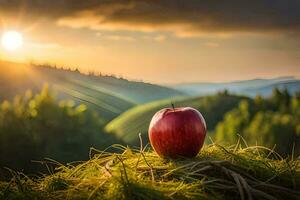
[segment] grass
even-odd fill
[[[91,159],[85,162],[62,165],[50,159],[46,162],[51,175],[44,175],[38,178],[30,178],[22,173],[12,172],[13,178],[8,182],[0,182],[0,199],[126,199],[231,199],[265,199],[269,200],[280,199],[300,199],[300,159],[292,157],[284,159],[274,151],[261,146],[247,147],[243,148],[239,143],[235,146],[225,147],[215,144],[205,146],[200,152],[196,158],[188,159],[169,160],[160,158],[157,154],[147,148],[133,149],[119,145],[114,145],[110,148],[116,148],[120,153],[113,153],[91,149],[90,155]],[[56,165],[55,171],[50,170],[50,165]]]

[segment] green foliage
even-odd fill
[[[298,137],[296,134],[296,125],[292,115],[287,114],[283,114],[271,112],[258,112],[254,117],[250,124],[246,127],[243,134],[246,140],[251,144],[257,143],[262,144],[269,147],[276,145],[277,151],[283,154],[292,153],[293,144],[296,144]],[[299,153],[297,149],[297,153]]]
[[[116,142],[115,138],[111,135],[103,133],[103,120],[96,112],[90,112],[84,104],[77,105],[72,101],[62,101],[58,103],[54,97],[49,93],[47,85],[39,94],[33,96],[29,90],[24,96],[16,96],[12,102],[4,101],[0,106],[0,167],[10,167],[14,169],[23,169],[27,171],[35,171],[31,160],[40,160],[46,157],[50,157],[62,162],[68,162],[78,160],[87,159],[89,148],[93,146],[100,148],[104,148],[108,145]]]
[[[212,131],[218,122],[222,120],[224,114],[238,105],[239,102],[244,99],[248,99],[249,98],[232,95],[227,95],[229,94],[225,92],[212,96],[201,97],[193,98],[187,98],[167,99],[165,100],[152,102],[147,104],[139,105],[125,112],[115,119],[106,125],[105,130],[111,133],[115,134],[124,141],[129,144],[138,144],[138,134],[141,133],[144,135],[144,138],[148,138],[147,134],[150,121],[153,115],[159,110],[171,106],[172,101],[176,107],[181,107],[186,106],[193,107],[199,110],[202,114],[206,120],[209,131]]]
[[[274,151],[264,147],[256,146],[242,148],[240,142],[235,145],[226,148],[216,144],[205,146],[195,159],[165,160],[157,156],[154,152],[145,150],[142,146],[139,151],[114,144],[115,148],[123,150],[119,153],[112,153],[101,151],[93,151],[94,155],[89,161],[74,165],[56,165],[56,173],[43,177],[31,179],[21,173],[15,173],[10,182],[0,182],[0,199],[107,199],[118,199],[123,200],[142,199],[205,199],[209,200],[226,199],[234,200],[241,199],[263,199],[267,200],[282,199],[299,199],[300,193],[300,159],[283,159]]]
[[[224,121],[218,124],[216,128],[216,132],[218,133],[216,137],[217,141],[226,141],[230,143],[235,143],[237,140],[238,135],[236,134],[242,132],[249,122],[250,113],[249,112],[249,102],[245,100],[241,101],[238,107],[234,109],[227,113],[226,114],[224,118]]]
[[[296,93],[294,96],[290,95],[286,89],[280,90],[275,88],[271,97],[265,99],[260,96],[256,97],[253,102],[248,100],[242,101],[237,108],[236,108],[225,114],[223,121],[219,122],[216,128],[215,135],[216,140],[220,142],[224,142],[232,144],[238,140],[238,135],[242,135],[250,145],[261,144],[273,149],[276,144],[276,150],[282,154],[291,154],[293,150],[296,154],[300,154],[300,102],[299,93]]]

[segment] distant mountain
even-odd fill
[[[170,88],[142,82],[130,81],[122,78],[118,78],[111,76],[104,76],[86,75],[81,73],[77,70],[73,71],[53,68],[44,66],[36,66],[0,61],[0,100],[10,99],[14,97],[15,95],[23,93],[29,89],[35,92],[40,90],[45,83],[48,83],[50,87],[57,95],[59,99],[72,99],[78,102],[83,102],[88,104],[93,108],[99,111],[102,116],[108,121],[112,119],[128,109],[138,104],[145,103],[156,100],[184,95],[184,93]]]
[[[246,94],[250,96],[255,96],[256,94],[260,94],[264,96],[268,96],[272,94],[272,90],[275,88],[279,88],[282,89],[287,88],[290,93],[294,93],[298,91],[300,91],[300,80],[296,80],[288,80],[275,83],[263,86],[250,88],[251,87],[244,89],[246,90],[239,92]]]
[[[297,78],[290,76],[285,77],[281,77],[270,79],[257,79],[241,81],[228,82],[218,83],[189,83],[177,84],[170,87],[186,93],[193,96],[200,96],[212,94],[216,93],[220,91],[227,90],[232,93],[240,94],[250,96],[254,96],[258,94],[265,96],[270,95],[275,87],[282,88],[286,88],[293,93],[300,90],[300,80],[296,79]]]

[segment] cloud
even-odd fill
[[[44,17],[53,20],[59,25],[74,28],[89,28],[95,30],[122,30],[152,32],[155,31],[169,31],[174,33],[180,37],[191,37],[205,35],[209,34],[226,35],[237,33],[258,33],[256,32],[269,33],[277,32],[286,33],[298,33],[300,29],[300,0],[253,0],[249,1],[237,0],[132,0],[70,0],[66,1],[58,0],[47,1],[41,0],[31,0],[25,1],[9,0],[0,0],[0,11],[5,12],[17,12],[22,8],[23,12],[38,17]],[[26,2],[21,4],[20,2]]]
[[[132,37],[128,36],[116,35],[110,35],[102,37],[109,40],[119,41],[123,40],[124,41],[135,41],[136,39]]]

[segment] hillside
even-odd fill
[[[186,93],[193,96],[204,95],[214,94],[220,91],[227,90],[232,93],[240,94],[245,95],[252,97],[257,96],[255,95],[260,94],[263,96],[267,96],[271,94],[273,89],[277,87],[278,88],[286,88],[292,93],[300,89],[300,81],[294,77],[277,77],[279,78],[267,79],[258,79],[239,81],[230,82],[216,83],[187,83],[177,84],[170,87],[175,89]]]
[[[0,61],[0,87],[1,91],[0,96],[0,100],[9,99],[13,98],[15,95],[25,93],[26,90],[30,89],[35,92],[40,90],[45,83],[48,83],[51,89],[58,95],[59,99],[72,99],[77,102],[82,102],[87,104],[91,107],[100,112],[103,117],[108,121],[116,117],[121,113],[138,104],[149,102],[155,100],[184,95],[184,94],[173,89],[147,83],[131,81],[125,79],[108,76],[98,76],[81,74],[79,71],[74,71],[59,69],[43,66],[32,66],[8,62]]]
[[[11,171],[13,178],[8,182],[0,182],[0,199],[98,199],[114,199],[127,200],[138,199],[142,200],[159,199],[203,199],[212,200],[223,199],[227,200],[248,199],[263,199],[267,200],[284,199],[297,200],[300,196],[300,159],[283,159],[274,151],[258,146],[242,148],[239,143],[231,148],[225,148],[216,144],[204,147],[195,159],[162,160],[153,151],[134,150],[117,145],[115,146],[121,153],[113,153],[97,151],[91,151],[92,157],[89,161],[65,166],[51,160],[46,161],[49,170],[56,165],[56,170],[49,175],[38,178],[31,178],[20,173]]]
[[[233,108],[237,106],[241,99],[245,99],[247,97],[234,96],[223,94],[219,94],[219,95],[203,97],[189,98],[185,98],[169,99],[136,106],[122,114],[107,124],[105,129],[109,132],[115,134],[124,141],[129,144],[138,144],[138,133],[142,133],[143,135],[147,135],[148,129],[149,124],[152,117],[157,111],[163,108],[170,107],[172,101],[176,107],[181,107],[186,106],[193,107],[199,110],[203,115],[207,122],[208,130],[212,130],[218,122],[222,120],[224,114]],[[147,139],[147,136],[143,137]]]
[[[109,94],[136,104],[144,103],[160,99],[177,96],[184,95],[184,93],[177,91],[173,89],[153,84],[128,80],[123,78],[117,78],[113,76],[99,75],[100,76],[82,74],[78,71],[71,71],[52,68],[40,66],[37,70],[41,76],[47,80],[47,78],[50,82],[52,78],[57,79],[63,82],[66,81],[69,83],[77,85],[100,92],[109,93]],[[58,82],[56,85],[60,85]]]

